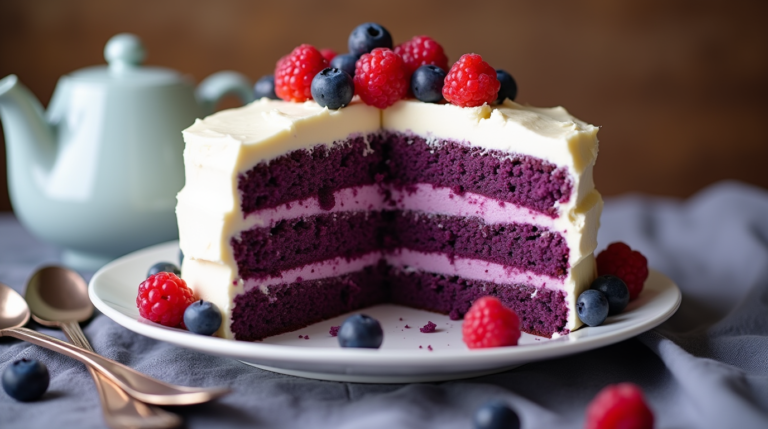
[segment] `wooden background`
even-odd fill
[[[600,126],[600,154],[595,172],[598,189],[605,195],[634,192],[684,197],[715,181],[734,178],[768,188],[768,23],[768,2],[756,0],[707,1],[703,0],[473,1],[392,0],[373,2],[349,1],[281,1],[261,2],[241,0],[196,1],[186,0],[141,1],[115,0],[1,0],[0,5],[0,78],[13,72],[47,105],[59,75],[85,66],[103,63],[102,48],[111,35],[131,31],[142,38],[148,52],[147,63],[177,69],[199,81],[212,72],[224,69],[238,70],[254,80],[273,71],[275,61],[302,42],[345,52],[348,34],[359,22],[377,21],[389,29],[397,43],[425,33],[442,43],[452,61],[468,51],[481,54],[492,66],[510,71],[520,86],[518,101],[539,106],[563,105],[581,119]],[[7,192],[4,142],[0,138],[0,210],[10,210]]]

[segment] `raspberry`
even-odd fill
[[[500,86],[495,69],[482,60],[482,56],[475,54],[465,54],[453,65],[447,74],[443,88],[443,97],[452,104],[462,107],[475,107],[495,101],[498,96]]]
[[[404,97],[407,92],[409,84],[405,65],[401,57],[391,50],[386,48],[376,48],[368,54],[363,54],[357,62],[354,79],[356,94],[367,104],[383,109],[393,104]]]
[[[328,66],[328,62],[316,48],[307,44],[303,44],[294,49],[290,54],[281,58],[277,63],[275,74],[275,91],[277,96],[286,101],[303,102],[312,99],[311,90],[311,83],[315,75]]]
[[[599,276],[608,274],[617,276],[625,282],[630,294],[630,300],[636,299],[641,292],[645,281],[649,275],[647,259],[638,251],[634,251],[626,244],[622,242],[617,242],[611,244],[602,252],[597,257],[597,267]]]
[[[333,49],[327,48],[322,48],[324,49],[320,49],[320,52],[323,57],[330,63],[330,61],[338,54]]]
[[[139,285],[138,295],[136,301],[140,315],[146,319],[170,327],[178,327],[182,322],[184,313],[187,307],[195,301],[192,291],[187,286],[185,281],[172,273],[162,272],[151,276]]]
[[[652,429],[654,421],[653,414],[644,399],[642,391],[639,387],[631,383],[623,383],[607,386],[594,398],[587,408],[585,429]]]
[[[515,312],[507,308],[497,298],[485,296],[475,302],[466,314],[462,328],[463,340],[470,349],[516,345],[521,334],[520,327],[520,321]]]
[[[444,70],[448,70],[448,59],[441,45],[428,36],[415,36],[410,40],[395,47],[394,52],[402,57],[409,75],[412,75],[421,65],[434,65]]]

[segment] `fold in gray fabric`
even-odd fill
[[[712,186],[685,201],[637,196],[616,197],[607,201],[599,234],[600,250],[612,241],[623,240],[646,255],[652,267],[671,277],[683,291],[683,304],[675,316],[657,329],[612,346],[564,358],[528,364],[504,373],[463,381],[405,385],[368,385],[316,381],[270,373],[229,359],[205,355],[148,339],[125,329],[100,314],[84,330],[98,352],[165,381],[192,386],[231,386],[235,393],[207,405],[172,409],[184,416],[188,427],[247,428],[470,428],[473,411],[487,399],[504,400],[521,414],[524,428],[583,428],[586,405],[607,384],[629,381],[641,385],[656,416],[657,428],[763,428],[768,428],[768,191],[729,181]],[[0,428],[104,428],[95,388],[83,365],[21,341],[0,339],[0,372],[15,360],[24,357],[40,359],[48,366],[52,377],[48,394],[39,402],[18,403],[0,391]],[[0,215],[0,281],[20,291],[35,267],[57,262],[58,251],[31,237],[10,214]],[[34,327],[63,339],[61,332]]]

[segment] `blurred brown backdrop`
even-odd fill
[[[166,66],[190,74],[197,82],[212,72],[228,68],[242,72],[254,80],[273,71],[275,61],[302,42],[345,52],[347,35],[359,22],[377,21],[389,29],[397,43],[425,33],[442,43],[452,61],[468,51],[481,54],[492,66],[510,71],[519,83],[519,102],[542,106],[563,105],[580,118],[600,126],[600,155],[596,169],[597,187],[604,195],[638,192],[685,197],[715,181],[730,178],[768,187],[768,135],[765,130],[768,119],[768,3],[760,0],[700,1],[631,0],[547,1],[457,1],[397,0],[373,2],[347,1],[284,1],[260,2],[241,0],[198,1],[6,0],[0,1],[0,78],[13,72],[47,105],[59,76],[81,67],[103,63],[103,46],[112,34],[131,31],[142,38],[148,52],[147,64]],[[9,210],[4,143],[0,137],[0,210]]]

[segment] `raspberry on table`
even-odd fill
[[[634,251],[626,244],[622,242],[616,242],[611,244],[602,252],[596,257],[597,263],[598,275],[601,276],[610,274],[618,277],[625,282],[630,294],[630,301],[636,299],[641,292],[645,281],[648,277],[649,272],[647,259],[639,251]]]
[[[302,44],[296,48],[288,55],[281,58],[277,63],[275,71],[275,92],[277,96],[286,101],[303,102],[312,99],[311,90],[311,84],[313,79],[317,73],[328,67],[328,62],[316,48],[307,44]]]
[[[452,104],[462,107],[476,107],[485,104],[490,104],[497,99],[500,86],[496,71],[477,54],[464,54],[448,71],[442,91],[444,98]]]
[[[404,62],[409,75],[413,74],[420,66],[427,65],[434,65],[440,68],[444,71],[448,69],[448,59],[444,52],[443,47],[433,39],[427,36],[416,36],[409,40],[395,47],[394,52],[401,56]]]
[[[521,335],[519,318],[514,311],[506,307],[495,297],[486,296],[475,301],[465,316],[462,328],[463,340],[470,349],[509,346],[517,344]]]
[[[401,57],[391,50],[386,48],[376,48],[368,54],[363,54],[357,62],[354,78],[355,92],[365,104],[370,105],[383,109],[395,103],[406,95],[409,84],[406,68]]]
[[[178,327],[182,322],[184,313],[188,306],[195,301],[193,293],[184,280],[173,273],[161,272],[149,277],[139,285],[138,294],[136,302],[140,315],[146,319],[170,327]]]
[[[654,424],[654,416],[646,403],[641,388],[631,383],[621,383],[616,385],[609,385],[598,393],[587,408],[585,429],[652,429]]]

